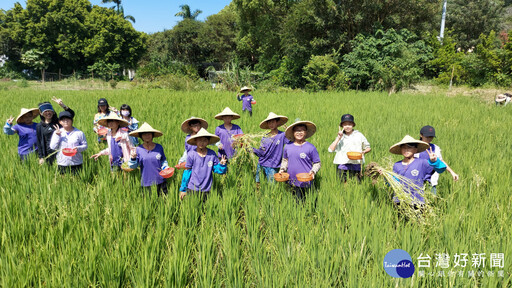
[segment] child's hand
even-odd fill
[[[59,125],[54,125],[55,133],[60,136],[62,132],[62,130],[61,130]]]
[[[39,164],[42,165],[44,164],[45,160],[44,158],[40,158],[39,160]]]
[[[131,159],[136,159],[137,157],[137,153],[135,148],[132,148],[131,151],[130,155]]]
[[[62,99],[58,98],[57,99],[54,95],[52,98],[52,102],[53,101],[60,105],[61,107],[63,104],[63,103]]]
[[[344,137],[343,136],[344,128],[340,128],[342,129],[339,129],[338,136],[340,138]]]
[[[459,175],[453,172],[452,175],[452,177],[454,181],[458,181],[459,179]]]
[[[183,200],[187,193],[185,192],[180,192],[180,200]]]
[[[310,173],[309,171],[309,174],[312,178],[313,180],[315,177],[315,173],[311,171]]]
[[[99,153],[93,155],[89,158],[96,160],[95,161],[102,155]]]
[[[437,161],[437,157],[435,153],[432,151],[432,147],[431,146],[429,150],[427,150],[427,152],[428,154],[431,162],[435,162]]]
[[[12,115],[5,121],[10,125],[12,125],[14,118]]]
[[[222,155],[220,162],[220,164],[225,165],[226,165],[227,161],[226,155]]]

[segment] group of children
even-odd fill
[[[109,156],[112,171],[119,170],[125,165],[132,169],[140,167],[141,173],[141,186],[147,190],[156,185],[158,194],[167,194],[167,183],[159,173],[169,167],[163,148],[160,144],[152,142],[154,138],[160,137],[164,134],[145,123],[139,129],[137,120],[133,118],[131,108],[124,103],[119,110],[109,106],[107,100],[103,98],[98,101],[98,112],[94,118],[94,129],[98,142],[106,142],[108,147],[90,157],[96,159],[103,155]],[[279,130],[289,119],[285,116],[271,112],[260,124],[260,128],[269,132],[262,138],[260,148],[253,148],[254,154],[259,158],[256,175],[256,181],[259,186],[261,172],[268,181],[273,183],[275,173],[288,173],[290,190],[299,199],[303,199],[312,186],[316,175],[322,166],[316,146],[306,140],[315,134],[317,127],[312,121],[298,121],[290,125],[283,131]],[[4,127],[4,133],[10,135],[19,134],[18,152],[22,161],[30,152],[38,151],[40,164],[47,162],[52,165],[56,158],[59,169],[62,173],[69,171],[76,173],[82,165],[83,161],[81,152],[88,148],[84,133],[73,126],[74,111],[65,105],[61,99],[53,98],[64,110],[57,116],[50,102],[40,103],[38,109],[22,109],[16,120],[17,124],[12,126],[14,118],[10,117]],[[188,194],[199,194],[206,199],[212,187],[213,173],[222,174],[227,173],[227,163],[236,153],[236,149],[233,145],[235,137],[243,134],[242,128],[231,122],[241,117],[228,107],[214,117],[224,123],[216,127],[214,134],[207,132],[208,122],[202,118],[192,117],[182,122],[181,129],[186,134],[183,154],[178,164],[185,169],[180,187],[181,200]],[[396,162],[393,168],[394,172],[414,181],[419,186],[423,187],[424,182],[429,182],[432,186],[431,190],[435,195],[439,174],[446,169],[452,174],[453,180],[457,181],[459,177],[451,168],[442,161],[441,150],[438,146],[431,143],[436,134],[432,126],[425,126],[420,131],[420,140],[407,136],[398,143],[392,146],[389,151],[403,156],[403,160]],[[346,182],[349,176],[361,181],[361,170],[365,154],[371,151],[370,144],[364,135],[354,128],[356,124],[353,116],[345,113],[341,118],[338,135],[328,148],[329,153],[335,152],[333,163],[337,165],[337,175],[342,182]],[[237,97],[243,104],[243,111],[248,110],[251,117],[254,98],[248,94],[250,88],[244,87],[240,90],[245,94]],[[361,154],[361,160],[352,160],[347,157],[347,152],[357,152]],[[421,202],[424,200],[421,194],[411,190],[409,194]],[[207,147],[214,144],[218,147],[218,154]],[[41,120],[37,125],[32,121],[39,115]],[[302,179],[299,175],[307,175],[306,180]],[[69,154],[63,153],[66,147]],[[138,138],[142,140],[140,146]]]

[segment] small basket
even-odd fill
[[[129,167],[128,165],[129,164],[125,162],[125,164],[124,162],[121,166],[121,169],[125,172],[130,172],[134,170],[134,169]]]
[[[347,157],[351,160],[361,160],[363,158],[363,154],[360,152],[347,152]]]
[[[106,128],[100,128],[97,132],[97,133],[99,136],[103,136],[107,135],[108,131],[108,129]]]
[[[76,155],[77,151],[77,149],[75,148],[63,148],[62,150],[62,154],[66,156],[71,157],[75,155]]]
[[[313,180],[313,177],[308,173],[298,173],[300,174],[296,174],[296,177],[298,181],[303,182],[308,182]]]
[[[181,162],[183,163],[180,163],[174,166],[176,169],[185,169],[186,165],[186,162]]]
[[[160,172],[159,171],[159,175],[163,177],[164,178],[169,178],[173,176],[175,169],[171,167],[165,169]]]
[[[282,172],[284,173],[275,173],[274,176],[275,181],[280,182],[285,182],[289,180],[289,175],[290,174]]]
[[[251,102],[252,105],[255,105],[256,103],[255,99],[254,101],[253,99]]]

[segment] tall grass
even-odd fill
[[[512,234],[510,217],[512,208],[510,158],[512,114],[469,97],[446,97],[434,94],[418,95],[351,92],[310,94],[297,92],[282,94],[254,94],[258,101],[251,119],[246,113],[236,123],[247,133],[262,133],[258,123],[271,111],[296,119],[313,121],[319,128],[310,140],[319,150],[323,166],[316,178],[317,189],[299,205],[281,182],[271,186],[263,180],[260,190],[256,190],[252,165],[233,165],[225,176],[215,175],[213,192],[204,204],[197,196],[179,201],[180,171],[169,182],[169,195],[157,198],[156,191],[143,197],[138,171],[127,174],[109,172],[108,158],[92,161],[87,158],[105,147],[96,143],[91,127],[98,99],[104,97],[113,105],[130,104],[136,118],[165,133],[154,141],[162,144],[170,164],[175,164],[183,152],[184,135],[178,125],[192,115],[208,119],[210,132],[223,122],[213,119],[226,105],[241,113],[241,104],[228,92],[175,92],[162,90],[88,91],[62,91],[11,89],[0,93],[0,115],[5,118],[19,112],[20,107],[32,107],[56,95],[76,111],[74,126],[84,131],[89,142],[84,168],[77,176],[58,176],[55,167],[38,166],[36,156],[22,164],[16,159],[17,136],[2,136],[0,162],[2,173],[0,192],[0,287],[38,286],[57,287],[110,286],[129,287],[151,287],[155,286],[292,287],[376,287],[399,286],[428,287],[453,286],[511,287]],[[448,175],[441,174],[437,197],[433,202],[437,213],[429,225],[418,225],[399,216],[386,187],[372,185],[369,178],[360,184],[350,181],[345,185],[339,184],[332,161],[334,155],[327,153],[327,146],[336,138],[340,116],[345,113],[355,114],[356,126],[370,141],[372,148],[365,161],[382,162],[389,155],[388,148],[408,134],[417,136],[422,125],[433,125],[437,131],[436,144],[443,148],[443,157],[462,178],[453,183]],[[435,253],[488,253],[505,253],[505,277],[418,277],[396,280],[384,273],[382,261],[387,252],[398,248],[408,251],[415,263],[421,253],[430,255],[435,266]],[[437,273],[442,268],[432,267],[430,271]],[[470,262],[464,271],[472,270]]]

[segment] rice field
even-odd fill
[[[130,90],[55,91],[15,88],[0,91],[0,115],[4,120],[19,113],[21,107],[37,107],[37,103],[59,97],[76,112],[74,126],[85,132],[90,148],[84,153],[84,168],[78,176],[60,176],[55,167],[39,166],[35,156],[24,163],[18,162],[17,149],[18,136],[2,135],[0,161],[1,176],[0,181],[0,287],[50,287],[333,287],[512,287],[512,200],[511,188],[512,107],[499,108],[472,97],[463,96],[447,97],[443,94],[388,94],[372,92],[319,93],[311,94],[300,92],[276,93],[252,92],[257,101],[252,118],[245,114],[235,122],[247,133],[260,133],[259,124],[271,111],[289,117],[291,125],[295,119],[314,121],[318,132],[308,140],[316,146],[320,154],[322,167],[316,179],[316,191],[308,196],[303,205],[298,205],[283,184],[271,185],[264,182],[257,190],[251,161],[230,167],[226,176],[215,175],[214,189],[204,205],[195,197],[179,200],[180,171],[168,181],[170,194],[166,197],[142,196],[139,171],[111,174],[106,156],[96,162],[88,158],[104,147],[97,144],[92,125],[98,99],[104,97],[116,108],[125,103],[132,107],[134,117],[165,133],[154,141],[163,145],[169,163],[175,165],[182,154],[185,134],[178,128],[182,121],[191,116],[202,117],[209,122],[209,133],[223,122],[213,119],[226,105],[241,114],[241,102],[236,101],[235,93],[215,91],[187,92]],[[435,213],[424,225],[400,217],[391,201],[390,189],[381,182],[374,185],[366,178],[361,185],[354,182],[341,185],[336,177],[333,156],[326,150],[337,135],[340,118],[345,112],[355,115],[356,127],[371,143],[372,150],[367,156],[365,163],[376,162],[385,167],[401,159],[388,153],[389,147],[402,139],[405,133],[417,138],[422,125],[435,126],[437,137],[433,142],[443,148],[443,157],[462,179],[454,183],[448,173],[441,174],[437,197],[432,203]],[[404,279],[390,277],[383,268],[383,257],[392,249],[403,249],[410,254],[416,267],[413,277]],[[466,267],[454,267],[455,254],[469,254]],[[491,256],[495,253],[503,253],[502,267],[492,267]],[[418,257],[431,256],[430,268],[420,268]],[[472,254],[485,254],[486,260],[478,267],[473,261]],[[437,254],[449,254],[449,267],[443,266]]]

